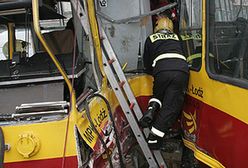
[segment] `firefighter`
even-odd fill
[[[147,127],[151,127],[151,132],[148,137],[148,144],[151,149],[158,149],[162,144],[162,139],[167,131],[170,129],[175,122],[180,114],[181,109],[184,101],[184,97],[186,89],[188,82],[189,74],[188,65],[186,61],[182,47],[181,41],[178,35],[173,32],[173,23],[168,17],[165,16],[158,18],[158,19],[155,25],[154,34],[150,35],[146,40],[143,58],[145,70],[145,72],[153,76],[154,80],[153,85],[153,96],[150,100],[148,105],[148,109],[143,116],[139,121],[140,126],[144,128]]]
[[[159,14],[160,16],[163,15],[168,17],[172,20],[174,27],[174,31],[178,32],[178,25],[177,12],[176,8],[171,8],[173,9],[169,9]],[[173,0],[155,0],[151,2],[151,10],[159,9],[160,8],[164,6],[168,5],[173,2],[175,1]],[[153,25],[155,25],[156,21],[159,16],[155,15],[152,16],[152,21]]]

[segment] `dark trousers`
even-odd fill
[[[186,73],[182,71],[164,71],[159,73],[155,76],[154,76],[153,97],[159,99],[162,103],[162,107],[159,111],[157,115],[155,116],[155,120],[152,126],[157,129],[165,133],[175,122],[181,112],[184,100],[186,89],[188,84],[189,74]]]

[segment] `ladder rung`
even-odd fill
[[[129,108],[130,106],[130,108],[132,111],[135,104],[134,102],[131,102]]]
[[[119,84],[119,85],[122,89],[125,83],[125,81],[121,81]]]
[[[150,149],[149,148],[144,136],[143,135],[142,131],[141,131],[133,113],[129,106],[129,104],[126,99],[124,94],[122,92],[118,82],[117,81],[116,77],[110,66],[106,66],[104,67],[105,69],[106,75],[108,78],[109,82],[113,89],[114,88],[115,88],[114,91],[117,98],[128,121],[132,130],[133,131],[138,143],[140,146],[149,165],[154,168],[157,167],[157,163]],[[104,62],[106,63],[107,61],[105,53],[103,55],[103,64]]]
[[[108,63],[111,65],[114,61],[115,63],[115,59],[111,59],[109,61],[108,59]]]

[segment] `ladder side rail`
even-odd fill
[[[115,70],[120,82],[124,82],[123,88],[125,92],[126,96],[127,96],[129,101],[134,104],[133,109],[138,120],[143,116],[143,113],[142,113],[140,108],[135,97],[127,80],[124,74],[120,64],[112,47],[104,30],[102,29],[103,40],[102,41],[103,45],[106,49],[107,51],[107,55],[108,55],[110,60],[114,60],[114,62],[112,64]]]
[[[137,141],[139,144],[150,167],[158,167],[157,164],[156,160],[154,158],[153,154],[149,148],[145,138],[143,134],[138,125],[134,115],[133,115],[132,111],[129,106],[115,77],[115,75],[112,70],[110,65],[109,65],[105,54],[103,51],[103,57],[104,69],[109,82],[120,104],[124,113],[137,140]]]

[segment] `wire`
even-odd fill
[[[105,142],[104,141],[100,134],[97,130],[94,124],[90,115],[89,104],[89,99],[93,98],[95,96],[89,96],[86,100],[86,105],[85,107],[86,111],[86,115],[94,132],[96,133],[100,140],[102,145],[103,145],[103,149],[104,148],[107,155],[107,158],[109,162],[110,166],[110,168],[113,168],[113,164],[111,158],[109,154],[108,149]]]
[[[123,159],[121,147],[120,142],[119,135],[114,121],[114,117],[113,117],[110,105],[108,101],[105,97],[98,93],[95,93],[94,95],[99,97],[103,99],[107,106],[109,113],[110,118],[113,125],[114,131],[116,135],[116,143],[119,155],[120,160],[120,164],[121,168],[124,168],[125,166]]]
[[[76,50],[76,40],[75,31],[73,34],[73,51],[72,66],[72,90],[69,90],[70,96],[70,105],[69,112],[66,125],[66,132],[64,146],[63,155],[62,164],[62,168],[66,167],[65,166],[66,151],[68,136],[69,127],[70,121],[69,123],[71,111],[71,104],[72,94],[74,86],[74,78],[75,72],[74,68],[75,66]],[[65,67],[64,69],[66,70]]]
[[[88,118],[91,125],[94,131],[98,136],[106,152],[107,150],[108,151],[107,147],[101,136],[95,127],[89,113],[88,100],[93,98],[94,97],[99,97],[104,100],[105,104],[106,103],[110,118],[113,125],[114,131],[116,135],[116,144],[118,151],[120,162],[120,166],[121,168],[125,168],[125,165],[123,159],[121,147],[119,137],[117,130],[112,113],[110,105],[108,101],[105,97],[98,93],[95,93],[91,95],[86,99],[87,101],[86,112],[87,118]],[[112,161],[110,157],[108,152],[107,151],[107,156],[110,164],[110,167],[113,166],[112,163]]]

